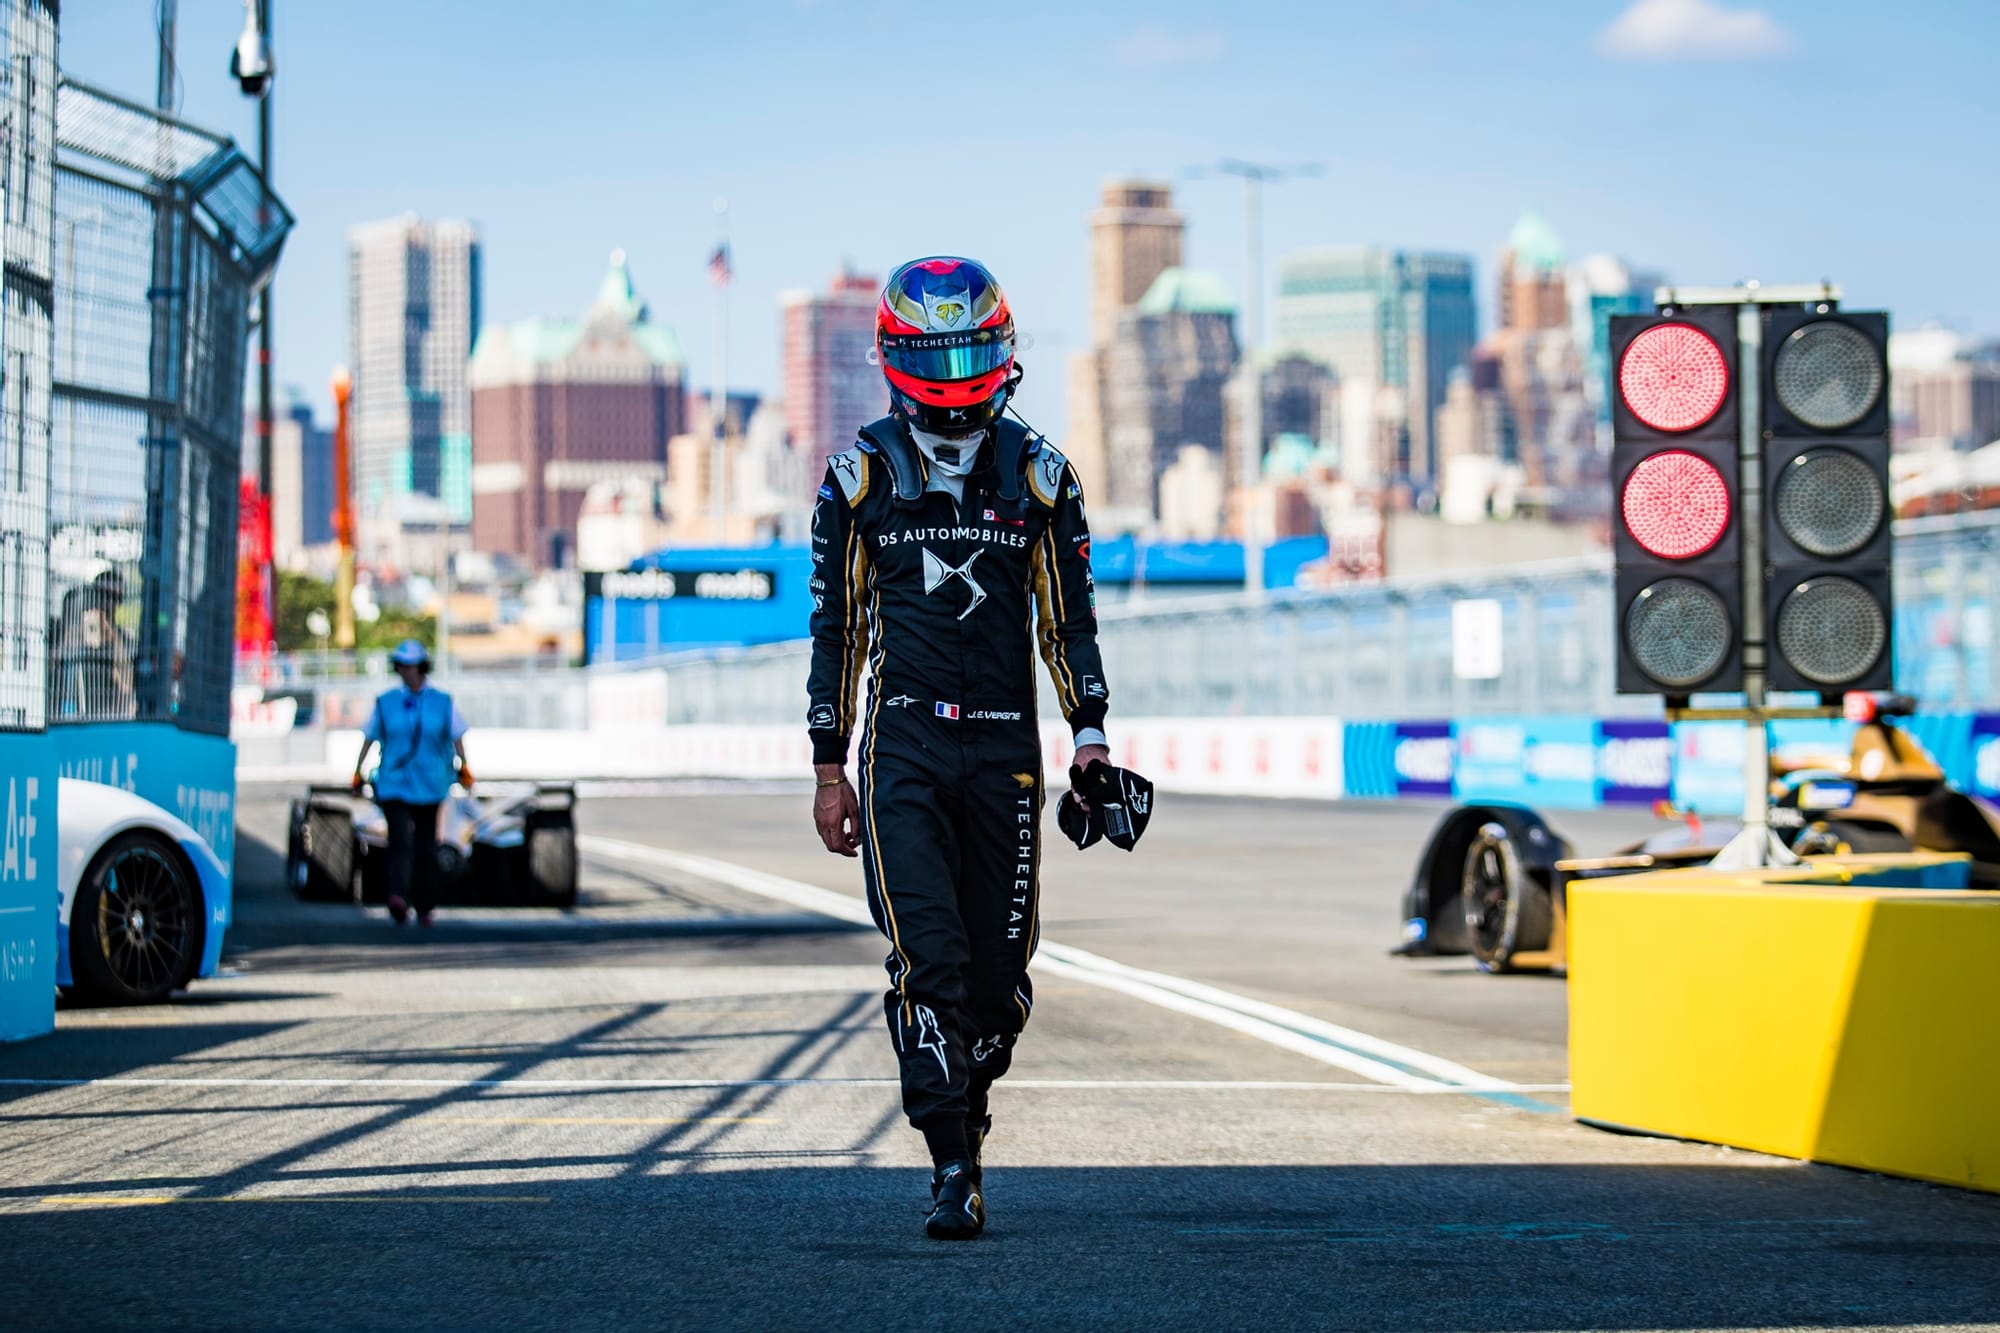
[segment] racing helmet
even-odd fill
[[[933,257],[907,262],[891,275],[880,298],[876,320],[876,353],[889,385],[894,411],[912,426],[934,434],[961,435],[992,425],[1005,406],[1014,374],[1015,332],[1009,304],[991,272],[975,261],[954,257]]]

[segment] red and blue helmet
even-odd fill
[[[876,321],[876,348],[896,412],[917,428],[936,433],[957,434],[989,426],[1004,409],[1014,365],[1015,333],[1010,306],[992,273],[976,262],[956,257],[933,257],[905,263],[890,276],[879,302]]]

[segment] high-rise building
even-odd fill
[[[399,497],[415,494],[438,497],[461,522],[470,512],[471,413],[467,366],[480,316],[480,241],[471,222],[424,219],[411,215],[349,229],[349,358],[354,384],[352,415],[354,493],[363,558],[378,559],[398,524],[391,518]]]
[[[577,519],[587,493],[595,482],[665,481],[670,441],[686,429],[683,358],[672,330],[654,322],[635,290],[623,251],[615,251],[595,299],[580,321],[530,319],[484,329],[471,359],[473,542],[480,551],[511,555],[538,568],[568,567],[574,560]]]
[[[1279,351],[1301,353],[1331,368],[1339,380],[1343,402],[1367,402],[1380,389],[1395,389],[1409,405],[1403,437],[1391,460],[1396,474],[1421,486],[1433,484],[1436,475],[1435,414],[1444,402],[1452,370],[1466,364],[1477,334],[1471,259],[1465,256],[1357,246],[1304,251],[1288,257],[1281,266],[1275,316]]]
[[[1496,272],[1501,323],[1485,346],[1498,364],[1499,380],[1528,494],[1549,511],[1583,515],[1601,510],[1608,501],[1608,445],[1598,443],[1595,410],[1585,392],[1585,357],[1590,345],[1579,340],[1571,325],[1567,264],[1561,244],[1545,220],[1529,212],[1516,223],[1500,253]]]
[[[272,438],[272,476],[269,489],[273,564],[280,568],[297,570],[307,567],[307,548],[332,541],[333,482],[331,432],[318,426],[301,388],[287,385],[274,415]],[[256,470],[256,421],[254,411],[245,411],[242,475],[254,478]]]
[[[1608,447],[1610,424],[1609,320],[1614,314],[1649,313],[1655,308],[1655,293],[1667,281],[1662,274],[1637,270],[1612,255],[1589,255],[1574,266],[1569,289],[1573,337],[1584,350],[1584,389],[1595,411],[1597,436]]]
[[[1225,446],[1225,391],[1238,361],[1234,305],[1220,279],[1206,272],[1175,267],[1163,271],[1134,307],[1120,315],[1106,355],[1106,475],[1093,500],[1109,528],[1151,526],[1159,516],[1158,478],[1191,444],[1219,451]]]
[[[860,427],[888,413],[888,392],[881,371],[866,361],[874,338],[874,318],[882,287],[878,279],[843,268],[822,294],[799,290],[781,294],[783,415],[792,448],[800,454],[812,485],[817,486],[829,457],[852,444]]]
[[[1108,349],[1117,333],[1119,317],[1139,301],[1162,273],[1181,264],[1184,217],[1172,207],[1171,186],[1157,182],[1125,180],[1105,184],[1100,205],[1091,216],[1091,347],[1071,357],[1069,369],[1069,423],[1062,444],[1088,494],[1101,494],[1106,478]]]
[[[1104,186],[1101,205],[1091,216],[1092,256],[1091,327],[1093,345],[1106,346],[1116,334],[1119,314],[1140,301],[1163,271],[1181,266],[1185,217],[1172,207],[1171,187],[1164,183],[1141,181],[1114,181]]]

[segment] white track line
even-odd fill
[[[1130,967],[1091,952],[1043,940],[1035,960],[1043,972],[1107,989],[1262,1040],[1269,1044],[1383,1084],[1414,1091],[1450,1091],[1513,1094],[1531,1090],[1418,1050],[1188,979]],[[582,850],[604,856],[642,862],[720,883],[840,920],[874,926],[866,905],[858,898],[729,862],[616,839],[591,836],[577,839]]]
[[[160,1077],[116,1076],[97,1078],[0,1078],[0,1087],[44,1089],[270,1088],[285,1089],[381,1088],[423,1090],[448,1089],[516,1089],[538,1091],[695,1091],[764,1088],[850,1087],[895,1089],[900,1083],[894,1078],[651,1079],[557,1078],[463,1079],[353,1076],[318,1078],[290,1077]],[[1262,1091],[1378,1094],[1461,1095],[1478,1090],[1438,1084],[1420,1088],[1371,1083],[1320,1081],[1231,1080],[1132,1080],[1008,1078],[1009,1088],[1070,1090]],[[1510,1090],[1525,1092],[1567,1092],[1568,1084],[1510,1085]]]

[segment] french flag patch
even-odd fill
[[[958,720],[960,713],[959,705],[939,701],[935,703],[934,711],[936,716],[950,720]]]

